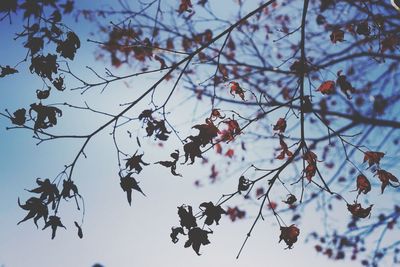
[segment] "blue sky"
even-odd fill
[[[178,225],[177,207],[185,203],[195,206],[204,201],[217,200],[221,194],[235,188],[237,179],[224,179],[211,186],[206,185],[209,169],[198,163],[191,167],[183,166],[178,167],[184,178],[172,177],[168,170],[160,166],[152,166],[144,169],[139,179],[147,197],[134,194],[132,208],[127,204],[125,195],[120,188],[114,147],[108,130],[96,136],[86,151],[88,158],[79,160],[74,176],[80,191],[85,197],[86,214],[83,229],[85,237],[81,240],[77,238],[73,221],[80,220],[80,214],[76,212],[73,201],[64,206],[62,212],[67,230],[59,229],[55,239],[51,240],[49,231],[37,230],[31,220],[17,227],[16,223],[26,215],[17,205],[17,198],[28,199],[29,193],[23,190],[33,188],[37,177],[52,178],[60,172],[65,164],[72,161],[81,144],[80,140],[56,140],[36,146],[31,132],[24,130],[7,131],[8,121],[0,116],[0,216],[1,220],[0,237],[0,266],[9,267],[65,267],[69,266],[88,267],[97,262],[107,267],[149,266],[186,266],[197,267],[212,266],[225,267],[254,266],[294,266],[299,267],[328,266],[359,266],[355,263],[329,261],[315,252],[311,245],[304,243],[305,233],[321,228],[320,217],[312,213],[302,224],[300,239],[293,250],[284,250],[284,244],[278,244],[279,231],[273,217],[259,223],[239,260],[234,259],[252,222],[252,217],[236,223],[231,223],[228,218],[223,218],[211,238],[211,244],[201,248],[202,256],[198,257],[192,250],[183,248],[183,242],[173,245],[169,236],[171,226]],[[117,104],[126,99],[130,100],[148,87],[155,77],[132,79],[130,88],[125,88],[123,83],[113,84],[101,95],[97,89],[82,96],[77,92],[56,93],[50,102],[68,102],[81,105],[86,101],[95,107],[113,112],[121,109]],[[35,91],[42,88],[41,80],[28,73],[26,64],[21,63],[18,74],[0,79],[0,109],[14,110],[32,103],[35,98]],[[70,25],[82,39],[82,47],[78,52],[77,60],[72,65],[82,77],[93,79],[88,70],[82,66],[89,65],[99,70],[103,69],[105,63],[95,61],[94,44],[85,42],[85,38],[94,26],[82,20],[77,26],[71,19]],[[0,65],[13,65],[25,56],[20,42],[12,41],[13,34],[21,27],[16,19],[12,25],[4,21],[0,23],[1,40],[0,47]],[[84,114],[77,117],[75,111],[65,110],[64,115],[55,131],[70,133],[77,131],[86,133],[96,128],[102,118],[92,114]],[[148,139],[143,142],[146,149],[145,160],[151,163],[166,157],[181,144],[172,139],[163,150]],[[192,117],[185,110],[190,107],[183,105],[178,108],[176,121],[188,121]],[[133,152],[137,149],[135,140],[124,140],[122,144]],[[205,186],[197,188],[192,185],[196,179],[204,180]],[[181,102],[185,97],[184,92],[175,99],[175,103]],[[146,107],[146,103],[137,108],[137,112]],[[135,133],[141,133],[141,128],[134,128]],[[121,72],[129,73],[129,69],[122,69]],[[86,1],[82,1],[82,5],[90,5]],[[117,3],[111,0],[109,4]]]

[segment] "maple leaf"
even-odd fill
[[[62,111],[59,109],[55,107],[49,106],[44,106],[40,103],[38,104],[34,103],[30,105],[29,115],[34,110],[37,114],[35,121],[34,128],[35,131],[39,129],[45,129],[49,127],[51,127],[57,124],[57,116],[62,116]]]
[[[367,162],[368,160],[369,167],[373,166],[374,164],[379,165],[380,161],[384,156],[385,154],[381,152],[371,151],[366,151],[365,153],[364,151],[364,156],[363,163]]]
[[[316,163],[310,163],[306,166],[305,171],[306,177],[309,182],[311,182],[313,176],[314,177],[315,175],[317,170]]]
[[[131,205],[132,199],[132,189],[138,191],[144,195],[145,196],[146,196],[141,189],[138,184],[139,184],[134,177],[130,177],[132,173],[128,173],[125,177],[120,177],[120,185],[124,192],[125,191],[126,192],[129,205]]]
[[[361,218],[365,218],[369,216],[373,205],[371,205],[367,208],[362,208],[361,204],[357,203],[355,203],[351,205],[349,204],[347,204],[347,207],[348,209],[354,217]]]
[[[356,33],[360,35],[369,36],[371,32],[371,28],[369,26],[367,21],[366,21],[359,23],[357,26]]]
[[[316,91],[318,91],[322,93],[323,94],[329,95],[335,93],[335,82],[330,80],[323,82],[320,86]]]
[[[345,32],[343,30],[337,29],[335,30],[333,30],[330,36],[330,38],[332,43],[343,42],[344,40],[344,36]]]
[[[185,235],[184,230],[182,227],[172,227],[171,230],[172,231],[170,235],[171,239],[173,243],[177,243],[179,240],[177,236],[179,235],[177,234],[180,234]]]
[[[15,116],[12,116],[10,115],[11,122],[14,124],[21,126],[25,124],[26,120],[26,109],[22,108],[17,110],[12,114]]]
[[[198,227],[193,227],[195,228],[190,229],[188,233],[188,239],[185,244],[184,247],[186,248],[192,246],[193,250],[195,251],[197,255],[201,255],[199,252],[200,246],[209,244],[210,242],[208,238],[208,234],[213,233],[212,231],[207,231],[202,229]]]
[[[378,176],[378,177],[382,184],[381,187],[381,193],[383,194],[384,191],[387,186],[387,185],[396,186],[391,183],[399,183],[399,181],[397,177],[396,177],[391,173],[384,170],[377,170],[375,175],[373,176]]]
[[[190,157],[191,161],[192,162],[188,164],[193,164],[195,160],[196,157],[203,158],[202,156],[202,152],[200,149],[201,144],[202,144],[198,137],[189,136],[188,138],[192,141],[185,144],[183,148],[185,153],[185,159],[184,163],[186,163]]]
[[[18,199],[18,205],[23,209],[29,211],[25,218],[18,222],[17,225],[30,219],[33,218],[35,224],[38,228],[37,222],[41,217],[46,222],[48,215],[48,210],[47,206],[41,199],[33,197],[32,197],[27,200],[25,204],[21,205],[19,198]]]
[[[191,206],[181,205],[183,206],[178,207],[178,215],[180,219],[180,224],[183,228],[184,227],[189,230],[190,229],[197,226],[197,224],[195,216],[193,215],[193,211]]]
[[[131,158],[125,160],[127,161],[125,165],[126,168],[129,168],[129,170],[135,169],[136,173],[138,173],[139,174],[142,170],[143,169],[141,165],[139,164],[145,165],[143,166],[147,166],[150,164],[143,161],[142,158],[144,154],[138,155],[136,155],[137,151]]]
[[[56,234],[56,231],[58,227],[62,227],[66,229],[66,228],[62,223],[60,219],[60,217],[56,216],[50,216],[48,221],[45,224],[45,225],[42,230],[43,230],[51,226],[52,230],[52,239],[54,239]]]
[[[284,241],[288,247],[286,248],[291,249],[293,245],[293,244],[297,242],[298,237],[300,233],[300,230],[294,225],[290,225],[289,227],[285,227],[281,226],[280,229],[281,232],[279,242]]]
[[[53,203],[52,204],[52,209],[55,209],[56,205],[56,200],[58,200],[60,196],[59,191],[56,184],[51,183],[49,179],[45,179],[43,182],[40,178],[36,178],[36,183],[40,186],[36,188],[31,190],[26,190],[32,193],[36,193],[40,194],[40,200],[45,201],[43,200],[47,200],[47,204]]]
[[[4,67],[3,68],[0,64],[1,73],[0,74],[0,78],[2,78],[8,75],[12,75],[13,74],[18,73],[18,69],[17,71],[16,69],[11,67],[8,65],[7,65]]]
[[[173,161],[159,161],[154,164],[159,164],[163,166],[171,169],[171,173],[175,176],[179,176],[182,177],[182,175],[178,173],[176,173],[177,164],[179,157],[179,150],[174,150],[176,151],[170,154],[170,155],[173,159]]]
[[[365,193],[363,194],[367,194],[371,189],[371,185],[369,181],[364,175],[361,174],[357,176],[356,184],[357,188],[356,190],[358,190],[358,194]]]
[[[215,222],[218,226],[222,214],[226,214],[226,210],[222,209],[220,205],[215,206],[212,202],[203,202],[199,207],[203,212],[201,217],[206,216],[205,223],[205,224],[210,225],[215,221]],[[203,207],[204,209],[204,210],[202,209]]]
[[[61,192],[61,196],[65,199],[67,198],[71,198],[76,196],[80,196],[78,190],[77,186],[75,185],[73,181],[68,179],[69,180],[63,180],[63,188]]]

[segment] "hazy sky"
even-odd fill
[[[132,207],[128,205],[125,194],[121,190],[117,174],[116,155],[108,130],[96,137],[86,150],[88,158],[79,160],[74,177],[80,191],[85,196],[86,212],[85,223],[83,227],[84,239],[78,239],[73,221],[80,220],[80,214],[76,212],[74,202],[70,201],[61,211],[67,230],[59,229],[56,238],[52,241],[50,230],[38,231],[32,221],[16,225],[27,213],[17,206],[17,197],[24,201],[31,195],[23,189],[35,188],[35,178],[54,178],[63,168],[64,164],[71,162],[82,143],[78,140],[57,140],[36,146],[31,132],[24,130],[5,131],[10,122],[0,116],[0,219],[0,263],[7,267],[89,267],[98,262],[107,267],[153,266],[178,267],[184,266],[199,267],[280,266],[284,267],[353,266],[351,262],[338,262],[330,261],[315,252],[311,244],[304,244],[305,234],[320,227],[320,217],[312,214],[302,222],[300,239],[291,250],[285,250],[285,244],[278,244],[279,229],[272,217],[259,222],[240,259],[234,259],[252,222],[252,217],[232,224],[228,218],[223,218],[210,239],[212,244],[201,248],[202,257],[197,256],[192,249],[183,248],[184,240],[174,245],[169,236],[171,226],[178,225],[177,207],[184,203],[196,206],[204,201],[217,200],[221,194],[233,191],[237,181],[235,177],[219,181],[212,186],[208,185],[209,169],[198,163],[190,167],[178,166],[183,178],[171,176],[168,170],[160,166],[152,166],[144,169],[138,178],[147,198],[134,193]],[[42,81],[33,75],[27,75],[27,64],[19,66],[20,73],[0,80],[0,109],[8,108],[12,110],[27,106],[35,100],[35,91],[42,88]],[[139,94],[131,88],[125,88],[123,83],[112,85],[102,95],[97,89],[83,96],[77,93],[56,94],[50,102],[64,102],[65,94],[69,102],[79,105],[85,100],[97,107],[113,111],[119,110],[118,101],[134,99]],[[0,65],[13,65],[24,57],[25,50],[21,48],[21,43],[12,41],[13,34],[21,27],[17,18],[11,26],[5,21],[1,22]],[[77,25],[70,21],[72,27],[81,36],[82,46],[73,65],[79,69],[79,74],[90,79],[94,78],[82,66],[89,65],[101,71],[105,63],[95,61],[94,45],[84,41],[92,26],[82,21]],[[78,131],[86,133],[100,125],[93,114],[74,117],[75,112],[65,110],[65,117],[61,118],[59,127],[66,133]],[[148,146],[144,159],[149,162],[154,162],[167,157],[180,144],[172,139],[165,150],[151,144],[153,140],[143,141]],[[135,79],[132,86],[139,91],[144,91],[153,80]],[[179,112],[180,116],[177,120],[187,121],[189,113]],[[134,139],[124,146],[132,146],[132,153],[138,148]],[[206,186],[197,188],[192,185],[199,178]],[[180,96],[173,100],[177,103],[185,97]],[[85,5],[92,5],[92,1],[81,1]],[[141,132],[137,127],[133,132]]]

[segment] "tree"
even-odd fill
[[[3,23],[21,19],[23,25],[16,38],[27,50],[26,57],[14,66],[7,62],[1,66],[1,78],[10,79],[24,68],[43,81],[43,89],[35,91],[37,99],[30,106],[0,113],[12,125],[6,129],[25,129],[31,131],[38,144],[59,139],[81,140],[82,145],[68,165],[52,179],[36,179],[37,187],[30,190],[32,197],[17,204],[28,213],[19,223],[32,219],[36,225],[52,229],[52,239],[63,224],[60,202],[75,200],[77,210],[82,210],[83,198],[75,172],[77,162],[86,157],[85,150],[98,134],[109,130],[117,155],[119,184],[130,206],[133,194],[152,191],[139,185],[141,170],[158,164],[168,169],[173,176],[181,176],[180,170],[194,164],[209,164],[211,169],[210,180],[223,176],[215,162],[223,158],[224,164],[236,169],[237,188],[228,188],[217,202],[189,203],[178,207],[177,223],[170,235],[173,243],[182,242],[200,255],[201,247],[210,244],[209,235],[216,233],[222,215],[227,215],[233,221],[241,219],[254,210],[231,204],[236,198],[251,203],[258,209],[237,258],[261,219],[275,218],[277,225],[277,239],[291,249],[302,235],[316,243],[315,249],[332,259],[355,258],[366,266],[376,266],[386,256],[398,263],[400,242],[389,237],[398,234],[400,210],[398,203],[398,128],[399,72],[400,14],[389,1],[304,0],[300,7],[297,2],[265,1],[256,5],[239,0],[232,9],[235,15],[229,17],[217,8],[217,1],[173,1],[167,4],[160,0],[149,1],[131,7],[123,1],[118,1],[118,7],[83,9],[71,0],[63,2],[53,0],[27,1],[7,0],[0,4]],[[114,83],[145,75],[158,79],[145,90],[127,98],[118,111],[98,110],[87,104],[51,103],[55,91],[87,94],[99,88],[102,93]],[[72,68],[72,62],[79,62],[79,50],[86,36],[80,36],[64,20],[71,16],[96,26],[96,33],[86,41],[97,45],[96,58],[108,64],[103,72],[88,66],[93,76],[89,81]],[[339,212],[352,215],[344,230],[327,227],[325,233],[302,233],[300,223],[307,221],[306,208],[322,201],[321,218]],[[56,133],[57,125],[70,110],[97,114],[104,117],[93,131],[86,129],[89,133]],[[191,134],[184,135],[174,112],[180,93],[189,96],[185,101],[201,106],[206,113],[194,113]],[[152,164],[147,161],[143,135],[160,144],[166,144],[172,139],[180,140],[181,146],[171,151],[170,158],[160,158]],[[121,145],[123,137],[136,140],[137,148],[132,150]],[[74,221],[78,235],[83,238],[82,223]],[[161,90],[162,86],[170,86],[167,94]]]

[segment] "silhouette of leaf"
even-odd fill
[[[289,194],[286,200],[285,201],[281,201],[289,205],[293,205],[297,200],[296,196],[292,194]]]
[[[43,38],[35,37],[30,37],[26,43],[25,43],[24,47],[29,49],[31,53],[32,57],[34,55],[43,49],[43,47],[44,43]]]
[[[24,18],[29,18],[27,17],[33,16],[36,18],[40,17],[42,10],[41,5],[40,7],[39,1],[33,0],[25,0],[25,2],[20,5],[20,8],[25,10],[24,13]]]
[[[68,0],[64,3],[66,4],[60,4],[60,8],[61,6],[64,10],[63,13],[66,14],[68,14],[72,12],[74,7],[74,1]]]
[[[245,95],[244,97],[244,92],[245,92],[239,84],[239,83],[234,81],[229,83],[230,89],[230,94],[234,96],[235,96],[235,94],[239,96],[244,102],[245,98],[244,100]]]
[[[48,221],[46,223],[42,230],[44,230],[49,227],[53,228],[52,229],[52,239],[54,239],[56,234],[57,227],[62,227],[66,229],[66,228],[62,223],[60,219],[60,217],[56,216],[50,216]]]
[[[145,163],[142,159],[142,158],[144,154],[138,155],[136,155],[137,151],[131,158],[125,160],[127,161],[125,165],[127,169],[128,167],[129,169],[130,170],[135,169],[136,173],[140,173],[142,170],[143,169],[141,165],[140,164],[144,165],[145,166],[149,165],[149,163]]]
[[[80,196],[78,190],[77,186],[76,186],[72,180],[63,180],[63,188],[61,192],[61,196],[65,199],[67,198],[71,198],[76,196]]]
[[[41,100],[46,99],[50,96],[50,88],[47,90],[36,90],[36,92],[37,98]]]
[[[12,75],[13,74],[18,73],[18,70],[15,69],[10,67],[11,66],[7,65],[4,67],[0,66],[1,71],[0,76],[0,78],[2,78],[8,75]]]
[[[126,192],[129,205],[131,205],[132,199],[132,189],[138,191],[144,195],[145,196],[146,196],[143,192],[139,186],[137,181],[133,177],[129,176],[133,173],[128,173],[125,177],[121,177],[120,180],[120,185],[123,190],[124,191]]]
[[[75,225],[78,229],[78,233],[77,233],[79,238],[81,238],[82,240],[83,236],[83,232],[81,227],[75,220],[74,222]]]
[[[185,159],[184,163],[186,163],[190,157],[191,161],[189,164],[193,164],[195,160],[196,157],[203,158],[201,154],[202,154],[202,151],[200,149],[201,142],[199,138],[199,137],[188,136],[190,137],[187,137],[193,141],[185,144],[183,148],[185,153]]]
[[[170,235],[171,239],[174,244],[178,242],[179,240],[177,236],[179,235],[177,234],[180,234],[185,235],[184,231],[182,227],[172,227],[171,229],[172,231]]]
[[[160,161],[155,163],[155,164],[159,164],[165,167],[170,168],[171,172],[174,176],[178,176],[182,177],[182,175],[178,173],[176,173],[177,164],[179,157],[179,150],[174,150],[176,151],[170,154],[170,155],[173,159],[173,161]]]
[[[226,214],[226,210],[222,209],[220,205],[215,206],[212,202],[202,202],[204,203],[200,204],[200,208],[203,212],[201,217],[206,216],[205,223],[205,224],[210,225],[215,221],[215,222],[218,226],[222,214]],[[203,207],[204,209],[204,210],[202,209]]]
[[[246,213],[244,210],[241,210],[237,207],[233,207],[235,208],[228,207],[227,214],[232,222],[236,221],[238,219],[243,219],[245,217]]]
[[[243,190],[244,191],[248,190],[251,184],[251,181],[250,180],[245,178],[244,176],[240,176],[238,186],[238,190],[240,194]]]
[[[192,9],[191,9],[193,6],[191,2],[191,0],[181,0],[181,2],[177,11],[178,11],[179,14],[182,14],[184,12],[192,12]]]
[[[189,206],[181,205],[183,206],[178,207],[178,215],[180,219],[180,225],[183,227],[187,228],[188,230],[192,228],[197,226],[196,218],[194,217],[192,208],[189,204]]]
[[[56,89],[60,91],[64,91],[65,90],[64,79],[64,78],[60,76],[56,78],[55,78],[53,82],[52,83]]]
[[[188,233],[188,239],[185,244],[184,247],[186,248],[192,246],[193,250],[195,251],[197,255],[201,255],[199,252],[201,244],[202,245],[206,245],[210,243],[209,239],[208,238],[208,234],[214,233],[211,231],[207,231],[202,229],[198,227],[193,227],[195,228],[190,229]]]
[[[25,204],[21,205],[19,198],[18,199],[18,205],[23,209],[29,211],[25,218],[18,222],[17,225],[30,219],[33,218],[35,224],[38,228],[37,222],[41,217],[46,223],[48,215],[48,210],[47,206],[41,199],[33,197],[32,197],[27,200]]]
[[[11,122],[14,124],[21,126],[25,124],[26,120],[26,109],[22,108],[17,110],[12,114],[15,116],[12,116],[10,115]]]
[[[56,184],[51,183],[49,179],[45,179],[43,182],[40,178],[37,178],[36,183],[40,186],[36,188],[28,191],[32,193],[36,193],[41,194],[39,199],[43,201],[47,200],[47,204],[53,203],[52,204],[52,209],[55,209],[56,205],[56,201],[59,199],[60,195],[59,191]]]
[[[75,33],[71,31],[67,33],[67,38],[63,41],[58,41],[58,45],[56,49],[56,50],[62,57],[67,58],[73,60],[76,52],[80,47],[80,42],[79,38]]]
[[[39,55],[31,58],[31,64],[29,68],[32,74],[34,71],[35,73],[43,78],[46,78],[52,81],[52,73],[56,74],[58,71],[57,57],[56,55],[48,54],[46,57],[42,55]]]
[[[333,30],[330,36],[330,38],[332,43],[343,42],[344,40],[344,36],[345,32],[343,30],[337,29],[335,30]]]
[[[35,121],[34,128],[35,131],[39,129],[45,129],[49,127],[51,127],[57,124],[57,116],[62,116],[62,111],[59,109],[55,107],[49,106],[44,106],[40,103],[38,104],[34,103],[30,105],[30,109],[29,113],[30,115],[33,110],[37,113]]]
[[[300,230],[294,225],[290,225],[289,227],[285,227],[281,226],[280,229],[281,232],[279,242],[284,241],[288,247],[286,248],[291,249],[293,245],[293,244],[297,242],[298,237],[300,233]]]

